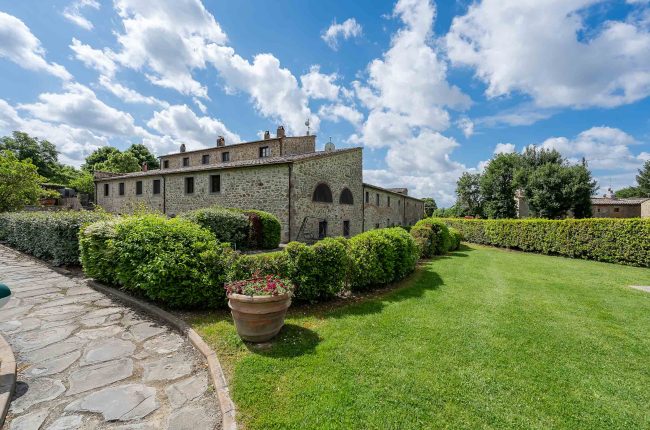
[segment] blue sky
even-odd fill
[[[254,139],[283,123],[291,134],[305,134],[304,121],[309,118],[321,148],[331,137],[337,147],[364,146],[364,180],[386,186],[407,186],[414,196],[433,196],[443,205],[453,204],[456,178],[464,171],[480,171],[495,152],[519,151],[531,144],[558,149],[571,160],[587,159],[602,189],[633,185],[635,172],[650,155],[650,3],[646,0],[431,1],[423,0],[332,2],[156,0],[99,0],[15,1],[0,0],[0,134],[19,129],[56,143],[65,163],[80,165],[87,154],[101,145],[123,147],[142,141],[158,154],[176,151],[181,142],[194,149],[213,145],[217,135],[224,135],[228,143]]]

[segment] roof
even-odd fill
[[[368,187],[376,189],[399,196],[406,198],[412,199],[413,200],[422,201],[421,199],[414,197],[408,195],[401,192],[395,191],[396,190],[408,190],[405,188],[386,188],[374,185],[367,183],[364,182],[363,185],[364,187]]]
[[[639,205],[644,202],[650,200],[650,198],[622,198],[600,197],[593,197],[591,200],[592,204],[599,205]]]
[[[194,150],[182,152],[175,152],[156,157],[161,159],[166,157],[177,156],[183,154],[188,154],[219,149],[229,148],[243,145],[254,144],[258,144],[266,142],[274,141],[278,141],[282,139],[289,138],[313,137],[316,138],[316,135],[308,135],[304,136],[285,136],[284,138],[276,137],[271,137],[267,139],[262,139],[253,141],[241,142],[226,145],[222,146],[213,146]]]
[[[209,164],[191,167],[167,169],[159,169],[128,173],[122,175],[100,178],[95,178],[95,181],[99,181],[112,180],[126,178],[154,176],[173,174],[191,173],[203,171],[222,170],[235,168],[261,166],[293,163],[297,161],[330,156],[336,154],[361,150],[361,147],[356,147],[327,151],[319,151],[303,154],[288,155],[284,156],[260,158],[236,161],[232,162],[215,164]]]

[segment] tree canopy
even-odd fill
[[[436,201],[432,198],[430,197],[426,197],[428,198],[422,198],[422,199],[424,203],[424,208],[426,216],[430,218],[433,213],[433,211],[437,209],[437,205]]]
[[[94,170],[115,173],[126,173],[139,171],[141,169],[139,161],[132,153],[127,151],[123,152],[117,152],[109,155],[106,161],[94,164]]]
[[[137,171],[141,169],[143,163],[147,163],[148,168],[157,170],[160,166],[158,159],[153,155],[145,145],[141,144],[133,144],[128,149],[123,152],[116,148],[111,146],[105,146],[97,149],[87,157],[81,168],[86,171],[91,172],[96,170],[117,173],[127,173]]]
[[[515,173],[520,164],[520,154],[510,153],[512,154],[497,154],[488,164],[480,180],[480,188],[483,198],[485,214],[490,218],[514,218],[516,215],[516,207],[514,198],[517,185],[515,181]]]
[[[456,188],[457,200],[456,207],[460,216],[484,217],[483,206],[483,200],[480,187],[481,175],[479,174],[471,174],[466,172],[458,179]]]
[[[38,167],[33,164],[27,159],[21,160],[10,150],[0,151],[0,212],[19,210],[28,205],[35,204],[42,192],[40,185],[45,179],[38,174]]]

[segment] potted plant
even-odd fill
[[[58,200],[57,199],[61,197],[60,193],[54,190],[48,189],[42,191],[39,199],[39,203],[43,206],[55,206]]]
[[[294,286],[290,281],[275,275],[260,276],[256,274],[253,278],[229,283],[225,285],[228,301],[238,334],[243,340],[253,342],[266,342],[275,336],[283,326],[286,313],[290,305]]]

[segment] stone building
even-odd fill
[[[412,225],[424,216],[424,201],[408,196],[407,189],[387,189],[363,183],[362,166],[362,147],[336,149],[329,143],[324,151],[315,151],[316,136],[285,136],[284,129],[279,127],[275,138],[266,132],[263,140],[226,145],[223,138],[219,136],[215,147],[187,152],[182,144],[179,152],[160,157],[160,169],[125,174],[95,173],[95,201],[100,206],[112,213],[129,213],[138,208],[146,208],[172,216],[195,209],[214,205],[267,211],[277,216],[282,225],[282,241],[310,241],[325,237],[352,236],[371,229],[399,225]]]
[[[607,197],[592,198],[592,205],[593,217],[622,218],[650,217],[650,198],[616,198],[611,196]]]

